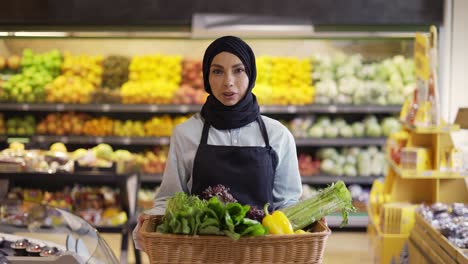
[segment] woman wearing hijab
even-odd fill
[[[154,208],[139,216],[139,222],[134,231],[135,245],[140,249],[140,238],[136,236],[142,222],[149,215],[164,215],[166,201],[177,192],[183,191],[189,194],[201,195],[207,187],[221,184],[229,188],[234,197],[241,203],[263,208],[264,204],[269,203],[274,210],[290,205],[298,201],[302,189],[294,138],[287,128],[276,120],[260,115],[259,106],[255,96],[252,92],[256,78],[256,70],[255,55],[249,46],[240,38],[232,36],[226,36],[217,39],[206,49],[203,60],[203,74],[205,89],[209,95],[201,111],[176,127],[171,138],[170,148],[161,186],[156,197]]]

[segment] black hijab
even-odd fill
[[[251,91],[255,84],[256,76],[256,69],[255,56],[251,48],[244,41],[237,37],[231,36],[225,36],[217,39],[209,45],[205,52],[203,60],[203,74],[205,90],[210,94],[202,108],[201,115],[209,124],[217,129],[233,129],[242,127],[256,120],[260,113],[258,104],[255,96]],[[245,96],[236,104],[232,106],[224,106],[212,93],[209,81],[210,68],[213,58],[221,52],[228,52],[236,56],[242,61],[249,79],[249,85]]]

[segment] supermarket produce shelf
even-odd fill
[[[302,179],[302,183],[305,184],[328,184],[339,181],[340,180],[347,184],[349,184],[372,185],[373,182],[383,176],[377,176],[368,177],[364,176],[350,177],[337,176],[323,175],[316,175],[312,176],[303,176]]]
[[[329,184],[341,180],[346,184],[351,184],[372,185],[373,181],[384,176],[374,177],[364,177],[360,176],[356,177],[342,177],[338,176],[320,175],[313,176],[306,176],[302,177],[302,184]],[[140,177],[142,183],[154,183],[158,184],[162,182],[162,174],[142,174]]]
[[[96,144],[105,143],[113,145],[168,145],[170,141],[170,137],[127,137],[109,136],[105,137],[81,136],[48,136],[39,135],[35,136],[32,136],[31,141],[38,143],[49,143],[60,142],[72,144]]]
[[[148,104],[69,104],[23,103],[2,103],[0,106],[0,111],[45,112],[81,111],[86,112],[102,112],[131,113],[191,113],[200,111],[202,105],[174,105],[170,104],[166,105]],[[288,113],[292,114],[303,113],[366,113],[372,114],[377,113],[399,113],[401,109],[401,105],[391,105],[387,106],[373,105],[328,105],[313,104],[309,105],[297,106],[291,105],[287,106],[271,105],[260,106],[261,113],[282,113],[280,114]]]
[[[348,224],[343,227],[350,228],[362,228],[367,227],[367,226],[369,222],[369,218],[366,212],[358,212],[354,213],[350,213],[348,217]],[[342,221],[342,217],[341,214],[339,214],[335,213],[325,217],[328,225],[330,227],[340,227]]]
[[[103,137],[97,136],[98,137],[90,136],[59,136],[39,135],[31,136],[31,142],[42,143],[49,143],[60,142],[72,144],[98,144],[103,143],[119,145],[168,145],[170,142],[170,137],[130,137],[108,136]],[[375,145],[382,146],[386,144],[386,138],[296,138],[295,140],[297,146],[320,147],[347,146],[371,146]]]
[[[27,182],[28,181],[38,181],[46,183],[49,182],[65,182],[85,184],[105,184],[114,185],[119,182],[124,183],[126,182],[129,176],[132,176],[132,174],[118,174],[107,172],[83,172],[65,173],[67,172],[59,173],[52,173],[30,172],[0,172],[0,179],[7,179],[15,181]]]
[[[296,106],[292,105],[288,106],[260,106],[261,113],[292,113],[290,114],[302,113],[306,114],[311,113],[324,113],[322,114],[331,113],[367,113],[371,114],[380,113],[400,113],[401,109],[401,105],[391,105],[387,106],[373,105],[332,105],[310,104],[312,105]]]
[[[160,184],[162,181],[163,175],[161,174],[141,174],[140,179],[142,183],[153,183]]]
[[[367,146],[376,145],[383,146],[386,142],[386,138],[296,138],[295,141],[297,146],[312,146],[323,147],[344,146]]]
[[[185,113],[196,112],[201,109],[201,105],[167,105],[145,104],[44,104],[30,104],[8,103],[0,104],[0,111],[14,111],[33,112],[37,111],[50,112],[75,111],[92,112],[105,112],[128,113]]]

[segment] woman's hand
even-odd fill
[[[144,251],[143,242],[143,238],[139,232],[140,229],[144,221],[150,218],[150,215],[142,213],[142,214],[139,215],[137,220],[137,224],[132,233],[134,241],[135,247],[136,249]]]

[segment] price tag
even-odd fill
[[[290,113],[296,113],[297,111],[297,110],[296,106],[291,105],[287,107],[287,112]]]
[[[158,105],[150,105],[149,110],[154,113],[154,112],[158,112],[159,110],[159,109]]]
[[[60,136],[60,141],[63,143],[68,143],[68,137],[62,136],[61,138]]]
[[[65,107],[64,104],[57,104],[56,107],[56,111],[61,111],[59,112],[64,111]]]
[[[45,140],[44,136],[37,136],[36,139],[38,142],[43,143]]]
[[[189,109],[190,108],[186,105],[181,105],[179,109],[180,112],[183,113],[187,113]]]
[[[105,112],[109,112],[110,110],[110,105],[108,104],[103,104],[102,107],[102,111]]]
[[[328,107],[328,111],[331,113],[336,113],[337,111],[337,106],[335,105],[331,105]]]
[[[104,142],[104,139],[101,137],[96,137],[96,143],[99,144]]]
[[[29,104],[22,104],[21,106],[21,110],[24,111],[28,111],[30,108]]]
[[[122,138],[124,139],[122,140],[124,145],[130,145],[131,143],[131,138],[127,137],[124,137],[126,138]]]
[[[170,141],[168,137],[164,137],[160,138],[160,144],[162,145],[166,145],[170,143]]]

